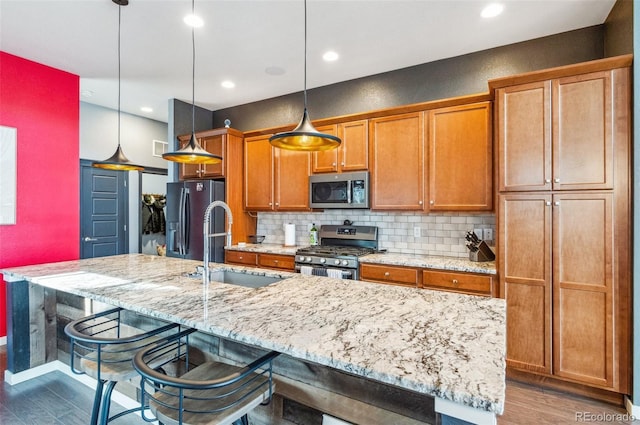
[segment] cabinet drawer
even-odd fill
[[[250,265],[254,266],[257,265],[257,254],[255,253],[239,251],[225,251],[225,263],[233,263],[246,265]]]
[[[394,267],[366,264],[361,264],[360,277],[363,280],[370,280],[379,282],[413,286],[417,286],[419,273],[417,269],[401,267]]]
[[[271,254],[260,254],[258,258],[258,265],[262,267],[281,269],[294,271],[295,267],[295,257],[291,256]]]
[[[423,270],[423,288],[441,289],[459,292],[464,292],[474,294],[491,295],[492,281],[492,277],[490,276],[462,273],[441,272],[428,270]]]

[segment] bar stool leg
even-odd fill
[[[98,380],[96,385],[96,389],[94,397],[94,401],[92,411],[91,420],[90,425],[97,425],[98,416],[100,409],[103,390],[104,385],[104,381]]]
[[[105,425],[108,423],[111,400],[111,395],[115,386],[117,382],[115,381],[108,381],[106,386],[106,390],[103,395],[102,398],[100,417],[99,425]]]

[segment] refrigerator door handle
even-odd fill
[[[185,198],[186,194],[184,188],[181,188],[180,195],[180,199],[178,215],[177,238],[176,248],[177,252],[181,255],[185,255],[184,248],[184,231],[185,209]]]
[[[185,255],[189,253],[190,245],[190,228],[191,224],[190,195],[188,187],[185,191],[185,206],[184,211],[185,209],[184,224],[184,253]]]

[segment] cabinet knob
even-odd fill
[[[346,164],[343,162],[341,162],[341,166],[344,166]]]
[[[559,183],[560,181],[560,179],[559,178],[555,178],[554,181],[555,183]]]
[[[418,204],[421,205],[423,204],[423,201],[418,201]]]
[[[275,262],[277,265],[278,261],[279,260],[274,260],[274,264]]]
[[[559,201],[555,201],[554,204],[554,206],[559,206],[560,204],[560,202]]]
[[[430,200],[430,204],[433,205],[434,205],[435,201],[434,203],[434,200]]]
[[[452,281],[454,286],[457,287],[458,285],[458,281],[457,279],[453,279],[453,281]]]
[[[551,179],[545,179],[545,183],[550,183],[551,181]]]
[[[239,259],[242,260],[243,260],[243,256],[239,256]]]
[[[333,166],[335,167],[336,166],[336,162],[333,162],[332,165]]]
[[[551,206],[551,202],[549,201],[547,201],[546,204],[546,206]]]
[[[272,202],[269,202],[268,205],[271,206],[273,205]]]
[[[385,272],[384,275],[385,277],[389,277],[390,275],[390,273],[389,272]]]
[[[274,204],[277,206],[279,206],[279,203],[277,202]]]

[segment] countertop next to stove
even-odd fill
[[[258,289],[212,282],[206,299],[200,280],[186,277],[202,262],[139,254],[125,255],[21,267],[3,270],[8,285],[24,280],[40,285],[118,306],[144,314],[179,323],[234,341],[276,351],[304,360],[478,409],[499,414],[503,411],[505,395],[506,311],[504,300],[500,299],[329,278],[218,264],[211,266],[240,272],[281,276],[283,280]]]
[[[395,253],[383,253],[363,256],[358,258],[360,263],[395,265],[454,271],[488,274],[496,274],[496,266],[495,261],[487,262],[473,262],[464,258]],[[246,244],[246,246],[242,246],[234,245],[225,249],[229,250],[288,255],[295,255],[296,250],[304,247],[302,246],[286,247],[280,244]]]

